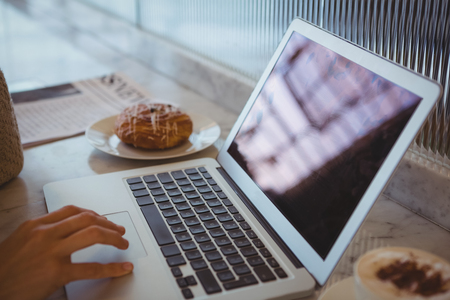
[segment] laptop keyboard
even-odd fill
[[[194,297],[193,293],[189,287],[197,285],[198,280],[207,294],[212,294],[269,281],[285,278],[287,275],[224,192],[204,167],[199,167],[126,179],[128,184],[160,248],[185,299],[190,299]],[[190,264],[195,274],[184,275],[179,266]]]

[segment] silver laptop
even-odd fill
[[[72,254],[73,262],[96,262],[131,261],[135,266],[134,273],[120,278],[76,281],[65,286],[69,299],[293,299],[310,295],[317,284],[324,284],[387,182],[441,93],[440,85],[433,82],[304,21],[297,19],[290,26],[238,119],[217,158],[193,160],[47,184],[43,189],[49,212],[71,204],[91,209],[126,227],[130,248],[123,251],[110,246],[96,245]]]

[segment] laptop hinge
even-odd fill
[[[217,168],[218,171],[232,188],[239,197],[263,227],[269,234],[276,243],[296,268],[302,268],[303,266],[296,256],[292,252],[271,226],[263,216],[256,208],[235,183],[222,167]]]

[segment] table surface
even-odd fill
[[[67,24],[59,23],[49,26],[47,20],[44,27],[40,18],[20,7],[15,7],[5,1],[0,1],[0,66],[3,70],[11,90],[17,90],[40,87],[89,78],[117,71],[123,72],[150,91],[157,98],[166,99],[214,119],[222,129],[221,138],[212,146],[198,153],[185,157],[160,161],[146,161],[130,160],[109,155],[93,148],[82,135],[24,149],[25,165],[18,177],[0,187],[0,243],[24,221],[47,213],[42,186],[50,182],[112,172],[201,157],[215,157],[237,117],[236,114],[178,84],[174,81],[155,72],[140,61],[102,44],[89,33],[82,30],[75,30]],[[365,251],[381,246],[406,246],[420,248],[450,260],[450,233],[444,229],[425,219],[381,195],[377,201],[360,230],[353,240],[324,289],[318,287],[316,293],[307,299],[315,299],[330,285],[351,275],[353,262]],[[64,288],[52,294],[51,299],[66,299]],[[72,30],[72,34],[61,34],[64,30],[68,31]]]

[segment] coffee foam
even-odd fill
[[[416,249],[395,247],[397,248],[385,248],[377,249],[367,253],[360,259],[355,267],[355,274],[358,284],[362,285],[374,294],[379,295],[380,299],[412,299],[417,300],[421,299],[444,300],[450,299],[450,264],[441,258],[426,252]],[[428,283],[432,282],[431,278],[437,279],[440,276],[442,284],[439,290],[433,289],[429,289],[427,285],[423,284],[424,280]],[[407,281],[416,275],[425,275],[425,279]],[[407,280],[403,284],[399,278]]]

